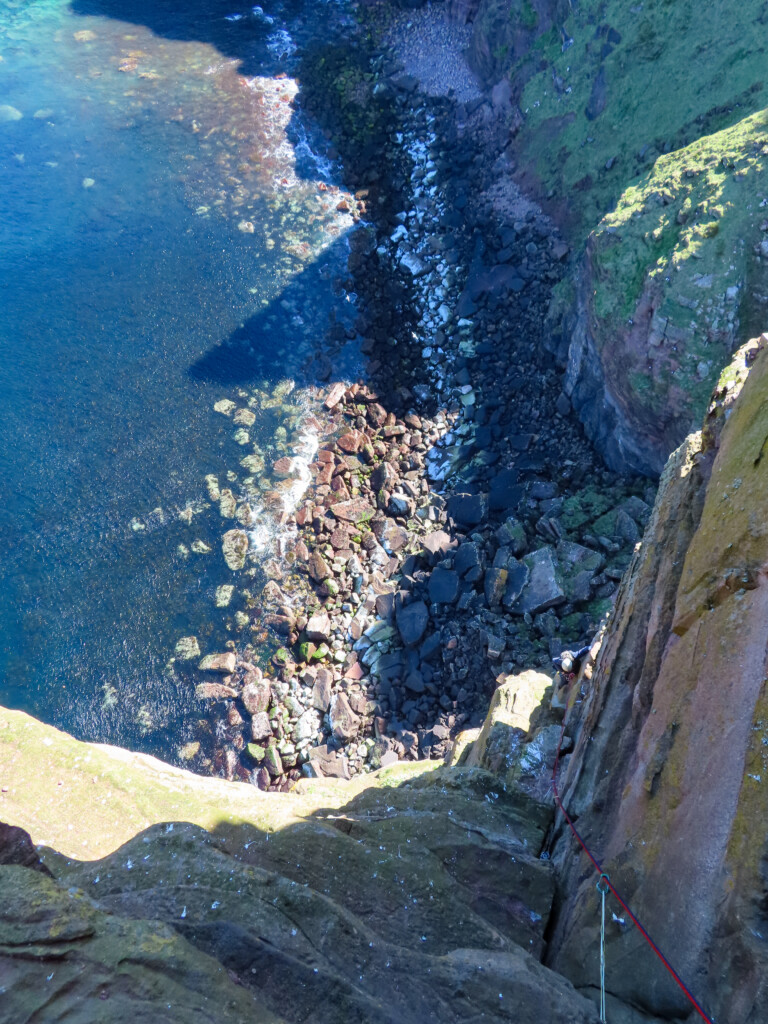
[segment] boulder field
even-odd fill
[[[346,743],[364,716],[383,768],[345,780],[319,767],[287,793],[195,775],[147,756],[76,740],[21,713],[0,709],[0,919],[0,1020],[209,1022],[591,1024],[598,1020],[600,918],[597,873],[552,801],[552,775],[584,842],[713,1022],[759,1024],[768,1019],[768,877],[767,539],[768,339],[764,336],[728,355],[762,314],[768,223],[761,215],[765,137],[759,52],[763,5],[747,0],[725,18],[720,4],[449,0],[453,18],[473,24],[470,52],[490,94],[458,106],[480,138],[494,138],[493,174],[518,183],[552,215],[563,237],[531,213],[486,244],[472,224],[475,159],[457,147],[433,145],[437,161],[462,164],[465,184],[448,206],[436,192],[412,210],[392,208],[387,237],[353,248],[350,274],[373,281],[373,257],[396,246],[405,281],[431,301],[430,254],[408,246],[421,210],[440,216],[447,254],[475,245],[460,296],[446,264],[439,284],[457,308],[431,309],[431,320],[475,317],[487,338],[475,352],[460,333],[448,383],[466,420],[486,429],[473,451],[459,431],[441,446],[446,465],[428,459],[420,422],[378,417],[378,392],[341,387],[333,404],[343,431],[313,473],[330,516],[302,514],[299,565],[316,585],[354,589],[353,573],[335,567],[337,549],[394,574],[400,569],[407,585],[377,594],[355,639],[355,680],[320,668],[301,680],[307,696],[275,730],[280,741],[304,743],[327,708]],[[498,309],[529,310],[531,366],[544,320],[544,281],[559,282],[541,343],[565,370],[563,396],[551,366],[540,376],[551,403],[545,429],[562,440],[570,402],[610,467],[662,477],[653,511],[629,492],[600,509],[579,478],[544,479],[527,431],[539,414],[511,384]],[[694,1020],[690,1002],[612,894],[607,898],[606,983],[611,1024]],[[251,717],[227,719],[234,738],[270,780],[282,776],[268,756],[273,730],[260,674],[229,651],[198,664],[226,681],[201,683],[200,700],[240,700]],[[533,654],[542,669],[561,640],[575,643],[623,574],[611,616],[566,697],[547,672],[519,671]],[[444,353],[398,343],[394,329],[368,345],[380,380],[442,370]],[[493,440],[505,458],[461,468],[466,484],[429,509],[420,532],[408,523],[414,501],[464,459],[490,453]],[[355,430],[380,445],[367,516],[352,516]],[[275,618],[313,659],[337,621],[315,606],[296,624],[276,607]],[[416,83],[359,69],[344,88],[366,85],[406,109]],[[502,670],[485,723],[474,720],[491,662]],[[364,671],[391,655],[394,642],[403,686]],[[232,530],[223,551],[232,572],[244,568],[242,531]],[[397,727],[376,730],[375,710],[398,713]],[[178,658],[199,658],[197,638],[185,637]],[[345,525],[371,524],[368,547]],[[479,211],[492,227],[498,212],[490,198]],[[420,183],[442,168],[425,164],[413,171]],[[441,705],[434,663],[452,695]],[[511,474],[516,443],[529,462]],[[357,129],[363,106],[345,105]]]

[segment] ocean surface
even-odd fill
[[[303,44],[343,28],[350,18],[342,2],[316,0],[252,7],[235,1],[0,0],[0,635],[0,704],[25,710],[82,738],[118,743],[177,761],[179,747],[196,737],[206,715],[189,676],[172,661],[179,637],[196,635],[204,654],[241,635],[234,615],[243,608],[242,581],[223,562],[220,535],[238,522],[223,518],[204,480],[209,474],[254,508],[250,583],[258,591],[260,562],[273,557],[273,525],[259,513],[259,496],[272,486],[267,470],[278,456],[312,446],[309,391],[330,313],[343,325],[350,303],[337,284],[352,218],[336,209],[343,170],[332,162],[319,129],[297,116],[295,71]],[[239,425],[213,409],[223,399],[253,413]],[[236,585],[230,607],[216,607],[217,587]],[[333,354],[334,369],[356,356],[345,350]],[[240,460],[250,454],[257,469],[243,470]],[[267,654],[271,640],[250,630]]]

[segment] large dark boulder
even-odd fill
[[[398,609],[396,613],[396,621],[401,640],[406,647],[412,647],[418,644],[425,633],[429,619],[429,612],[426,604],[422,601],[415,601]]]

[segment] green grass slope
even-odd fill
[[[768,111],[760,111],[731,127],[705,137],[680,150],[658,158],[652,170],[623,192],[615,208],[602,219],[587,243],[589,293],[586,298],[592,338],[614,387],[650,420],[677,417],[685,429],[700,418],[720,370],[743,337],[761,331],[765,323],[768,283]]]
[[[532,53],[521,59],[508,56],[502,41],[496,48],[497,62],[489,74],[507,74],[517,85],[524,122],[517,137],[517,146],[538,182],[539,190],[563,203],[563,217],[583,237],[619,198],[629,182],[648,170],[661,154],[680,149],[701,137],[729,127],[765,106],[765,49],[768,38],[768,2],[748,0],[738,4],[719,1],[703,4],[694,0],[639,0],[635,3],[612,0],[574,0],[567,4],[568,16],[535,39]],[[523,15],[500,0],[484,0],[478,13],[476,32],[486,23],[497,25],[491,13],[504,6],[517,22]],[[549,3],[558,15],[560,5]],[[537,69],[531,73],[533,55]]]

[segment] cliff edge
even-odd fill
[[[0,815],[16,827],[0,826],[0,1019],[18,1023],[35,1021],[294,1022],[456,1022],[472,1020],[590,1024],[598,1019],[594,1007],[565,980],[540,963],[555,884],[551,865],[539,857],[551,819],[551,807],[480,768],[434,769],[435,761],[401,765],[351,783],[307,779],[291,794],[264,794],[252,786],[196,776],[143,755],[78,741],[19,712],[0,711]]]

